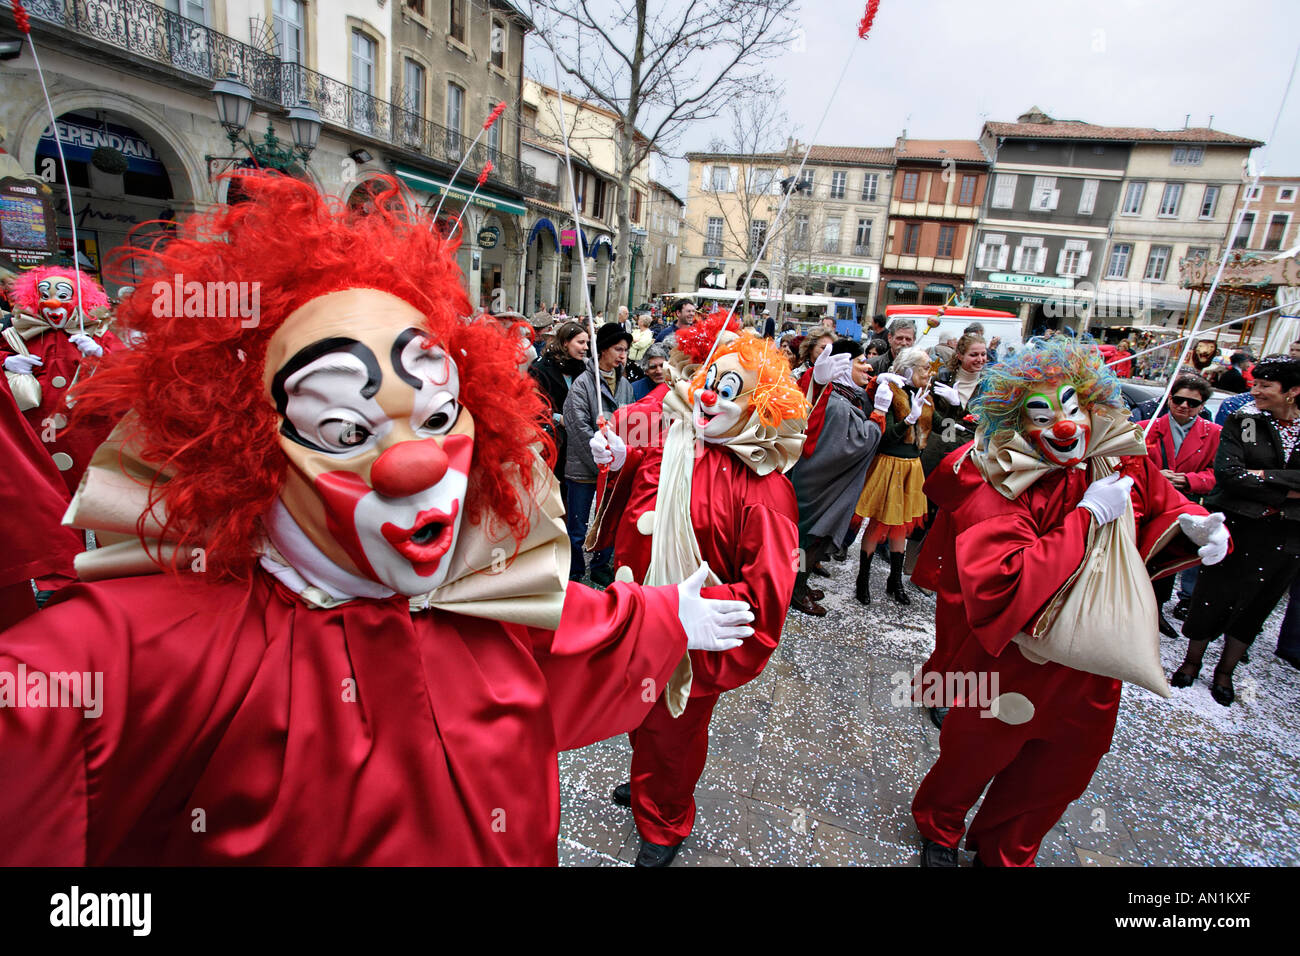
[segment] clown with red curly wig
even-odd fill
[[[725,651],[752,634],[745,604],[700,597],[703,569],[676,587],[617,584],[604,593],[567,582],[568,547],[536,391],[519,369],[520,342],[487,316],[474,321],[450,243],[384,179],[372,204],[352,209],[295,180],[269,173],[243,178],[246,201],[190,219],[165,247],[133,251],[141,277],[120,311],[125,326],[144,334],[139,348],[112,356],[76,397],[122,420],[92,461],[66,520],[97,532],[101,547],[78,559],[82,585],[66,589],[44,612],[0,635],[0,670],[91,671],[103,674],[102,721],[66,708],[0,709],[0,864],[555,864],[559,816],[556,754],[638,726],[648,710],[641,681],[666,682],[687,650]],[[177,314],[168,290],[234,286],[256,315]],[[205,829],[190,828],[195,807],[204,808]]]
[[[110,328],[110,299],[94,279],[71,268],[56,266],[31,269],[11,279],[9,296],[14,306],[13,328],[0,341],[7,383],[32,427],[41,436],[70,493],[75,491],[94,451],[105,438],[112,425],[101,416],[67,426],[72,415],[69,389],[93,375],[104,356],[123,347]]]
[[[629,782],[614,790],[614,802],[631,808],[642,841],[637,866],[667,866],[694,825],[694,790],[706,763],[710,721],[720,695],[759,676],[779,640],[798,570],[798,511],[794,490],[785,474],[799,459],[809,406],[775,343],[742,331],[726,313],[717,312],[676,333],[677,346],[668,361],[676,383],[662,385],[640,402],[618,411],[613,428],[592,438],[593,456],[613,469],[614,477],[601,500],[598,515],[607,516],[592,537],[599,548],[613,540],[618,579],[662,585],[679,581],[703,560],[710,570],[705,595],[745,601],[756,613],[754,638],[727,652],[692,652],[684,658],[652,711],[631,735],[633,754]]]

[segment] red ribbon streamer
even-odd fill
[[[495,121],[503,114],[507,107],[507,103],[501,100],[496,106],[485,121],[483,125],[484,130],[490,128]]]
[[[11,0],[13,8],[15,24],[22,33],[26,35],[30,35],[30,22],[29,15],[24,6],[21,0]]]
[[[859,38],[866,39],[870,30],[878,10],[880,0],[868,0],[864,14],[859,24],[858,33]]]

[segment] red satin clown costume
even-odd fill
[[[1075,442],[1066,464],[1046,457],[1039,477],[1013,497],[998,489],[977,464],[971,442],[948,455],[926,483],[925,494],[940,508],[912,578],[919,586],[937,592],[936,647],[921,674],[942,675],[946,686],[964,687],[941,726],[940,755],[914,796],[913,815],[923,837],[943,847],[958,848],[963,835],[984,866],[1030,866],[1042,841],[1070,803],[1082,795],[1111,741],[1119,706],[1121,681],[1050,662],[1033,663],[1012,640],[1019,632],[1030,633],[1050,601],[1069,584],[1086,560],[1089,525],[1098,519],[1079,505],[1089,484],[1085,468],[1077,467],[1087,443],[1088,414],[1105,413],[1101,398],[1091,405],[1070,399],[1069,380],[1031,345],[1017,359],[1029,379],[1018,393],[1022,406],[1032,390],[1053,392],[1064,383],[1065,401],[1043,410],[1039,441],[1055,441],[1057,451]],[[1195,546],[1179,531],[1178,515],[1205,515],[1205,510],[1183,498],[1146,457],[1123,458],[1122,472],[1133,479],[1131,492],[1139,553],[1155,576],[1174,573],[1198,560]],[[951,674],[986,675],[999,696],[990,708],[967,696],[973,684],[949,683]],[[983,802],[967,831],[964,819],[983,792]],[[1099,359],[1087,374],[1097,382],[1106,377]],[[1133,439],[1141,454],[1141,431]],[[1075,382],[1080,397],[1089,390]]]
[[[202,216],[147,264],[144,290],[155,275],[262,283],[258,324],[157,319],[139,292],[128,299],[122,318],[148,336],[98,372],[85,397],[130,413],[93,464],[72,515],[107,531],[79,569],[84,579],[131,574],[68,588],[35,618],[0,635],[0,703],[19,675],[87,674],[79,706],[0,706],[0,864],[556,864],[559,814],[557,752],[628,730],[644,718],[643,681],[666,681],[692,640],[685,605],[699,618],[722,606],[679,589],[618,584],[603,593],[565,584],[567,544],[553,482],[536,449],[544,410],[517,364],[517,344],[489,321],[471,322],[452,248],[403,206],[394,184],[368,208],[350,210],[294,180],[265,173],[245,179],[249,200]],[[122,501],[144,501],[140,519],[123,519]],[[144,548],[170,572],[156,575]]]
[[[61,473],[69,493],[75,492],[92,455],[111,430],[112,421],[100,418],[76,420],[68,427],[72,413],[68,400],[69,389],[76,383],[87,380],[103,357],[124,346],[107,327],[108,297],[96,282],[86,274],[81,274],[78,297],[78,276],[71,267],[41,267],[23,273],[12,280],[12,300],[15,306],[14,329],[23,339],[27,351],[41,362],[31,370],[42,388],[40,406],[25,410],[23,414],[43,443]],[[0,338],[0,353],[5,359],[16,353],[14,347]]]
[[[798,568],[798,510],[793,488],[784,472],[798,460],[808,407],[783,358],[769,342],[746,333],[737,338],[730,330],[709,363],[671,389],[662,385],[644,399],[617,412],[613,426],[628,445],[628,458],[614,475],[600,511],[617,519],[604,521],[596,539],[598,548],[614,541],[618,580],[648,581],[656,535],[668,534],[661,521],[656,531],[656,510],[665,507],[661,481],[668,441],[664,423],[674,416],[695,437],[689,487],[689,525],[700,554],[718,582],[701,590],[705,596],[743,600],[753,608],[755,636],[733,651],[689,653],[689,700],[676,680],[630,737],[633,750],[630,779],[632,810],[641,839],[660,846],[676,846],[692,832],[696,811],[694,791],[707,760],[709,725],[719,696],[759,676],[779,640]],[[705,359],[726,315],[720,312],[678,333],[678,346],[671,361],[679,378]],[[767,447],[755,431],[766,428]]]

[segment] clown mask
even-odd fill
[[[1051,464],[1064,467],[1072,467],[1083,460],[1091,435],[1091,416],[1080,405],[1075,388],[1067,382],[1055,387],[1032,392],[1025,399],[1022,421],[1026,437],[1043,458]]]
[[[423,316],[414,306],[390,294],[370,289],[351,289],[320,296],[296,310],[273,335],[267,351],[265,384],[281,418],[280,443],[290,463],[281,499],[300,528],[320,551],[343,570],[371,579],[407,597],[427,593],[445,582],[464,509],[474,442],[474,420],[461,404],[457,365],[441,346],[421,331]]]
[[[757,373],[742,366],[739,356],[733,353],[721,356],[704,371],[702,379],[698,373],[692,384],[693,400],[693,419],[697,433],[704,441],[722,444],[740,432],[749,418],[751,410],[746,398],[753,390],[757,381]]]
[[[39,302],[37,307],[39,315],[54,329],[63,329],[76,313],[76,292],[73,282],[69,279],[58,276],[50,276],[37,283]]]

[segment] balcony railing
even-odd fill
[[[722,254],[722,241],[706,240],[704,244],[703,255],[712,258],[720,258]]]
[[[865,257],[870,256],[869,245],[865,244],[855,244],[852,248],[852,253],[854,256]]]
[[[837,240],[833,242],[822,242],[821,251],[824,254],[838,255],[840,251],[840,244]]]
[[[33,17],[62,27],[88,39],[181,71],[207,83],[233,73],[248,86],[257,100],[290,109],[303,99],[318,110],[326,124],[362,134],[404,149],[414,150],[454,167],[469,150],[471,139],[360,89],[278,57],[167,10],[149,0],[31,0],[26,4]],[[489,159],[494,164],[489,180],[524,191],[527,184],[536,183],[534,167],[492,150],[482,141],[474,149],[464,167],[474,176]]]

